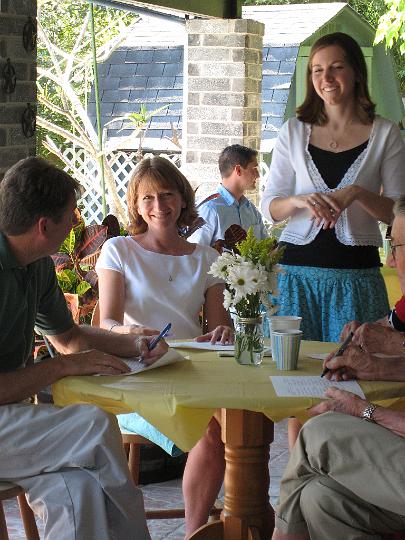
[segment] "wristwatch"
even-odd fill
[[[371,403],[369,403],[362,413],[361,416],[361,418],[365,420],[370,422],[374,422],[372,416],[376,408],[377,408],[375,404]]]

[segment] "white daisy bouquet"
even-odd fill
[[[253,319],[261,316],[261,303],[269,314],[273,314],[276,310],[269,300],[269,294],[277,297],[277,273],[281,271],[277,264],[281,258],[284,249],[278,249],[276,238],[270,237],[259,241],[254,235],[252,226],[247,233],[247,238],[236,245],[239,254],[223,252],[211,266],[209,273],[224,280],[227,286],[224,292],[224,307],[239,317]]]

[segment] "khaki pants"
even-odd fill
[[[387,429],[361,419],[337,413],[326,413],[307,422],[302,429],[292,453],[281,483],[279,504],[276,509],[276,527],[285,533],[299,533],[308,532],[312,540],[360,540],[381,538],[383,533],[405,530],[405,439],[394,434]]]
[[[130,477],[116,420],[94,406],[80,405],[58,408],[52,405],[32,405],[21,403],[0,406],[0,479],[14,482],[26,489],[30,506],[45,522],[45,540],[150,540],[145,518],[142,493],[133,483]]]

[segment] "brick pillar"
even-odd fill
[[[217,165],[219,154],[224,147],[233,144],[241,144],[259,150],[261,133],[261,97],[263,24],[256,21],[239,19],[227,20],[209,20],[195,19],[187,22],[188,44],[185,56],[185,115],[183,123],[183,169],[193,186],[200,186],[198,193],[199,197],[210,191],[220,178]]]
[[[36,15],[36,0],[0,0],[0,177],[2,177],[5,171],[18,160],[36,153],[36,140],[35,136],[28,138],[24,136],[21,124],[21,119],[28,102],[35,110],[36,106],[36,50],[27,52],[23,46],[23,29],[30,15],[35,23]],[[8,57],[15,70],[17,79],[15,91],[11,93],[6,93],[3,88],[4,83],[3,70]]]

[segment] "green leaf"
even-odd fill
[[[87,281],[83,280],[77,285],[76,289],[76,293],[80,296],[84,295],[87,291],[91,289],[91,286]]]
[[[56,273],[57,277],[58,283],[63,292],[76,293],[76,288],[80,280],[75,272],[69,269],[66,269]]]

